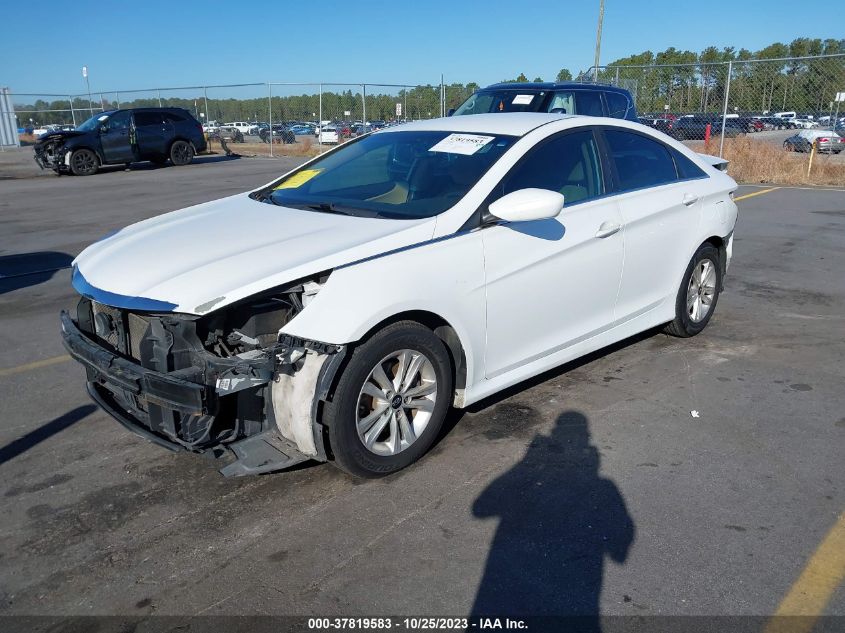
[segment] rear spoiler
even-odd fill
[[[727,171],[729,161],[725,159],[719,157],[706,154],[699,153],[698,156],[700,158],[710,165],[718,170],[723,171]]]

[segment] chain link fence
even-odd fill
[[[273,82],[96,92],[81,94],[10,94],[18,129],[31,133],[50,125],[76,125],[101,110],[123,107],[176,106],[189,110],[206,126],[237,123],[247,142],[267,143],[270,155],[276,143],[286,143],[292,139],[280,126],[293,129],[293,142],[308,145],[332,144],[388,123],[444,116],[450,108],[456,108],[478,88],[478,84],[442,83],[430,85],[349,83],[295,83]],[[669,65],[623,65],[594,68],[580,74],[577,81],[596,81],[626,88],[632,94],[642,121],[684,141],[718,140],[718,154],[723,155],[725,138],[760,133],[772,145],[783,146],[793,129],[844,131],[845,103],[836,99],[845,96],[845,54],[823,56],[705,62]]]
[[[236,142],[266,143],[272,156],[274,145],[297,143],[307,147],[329,145],[391,123],[443,116],[445,89],[440,85],[347,83],[301,83],[267,82],[257,83],[106,91],[72,95],[45,93],[9,93],[14,112],[0,112],[14,121],[23,142],[33,142],[38,133],[50,127],[75,126],[97,113],[110,109],[144,107],[179,107],[189,110],[207,129],[216,130],[219,126],[236,125],[241,134],[236,136]],[[318,133],[321,127],[337,131],[338,139]],[[453,101],[463,94],[452,91]]]
[[[579,81],[598,81],[626,88],[633,95],[641,120],[681,140],[708,140],[711,135],[719,139],[719,156],[724,152],[724,139],[745,134],[765,133],[758,138],[789,149],[788,139],[792,130],[815,130],[842,133],[845,122],[845,54],[823,56],[749,60],[731,60],[723,62],[641,66],[627,65],[600,67],[581,74]],[[804,133],[804,137],[811,138],[815,133]]]

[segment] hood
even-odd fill
[[[36,146],[47,143],[68,138],[87,135],[88,132],[73,130],[67,131],[56,131],[47,133],[39,136],[35,144]]]
[[[313,274],[429,240],[433,234],[436,219],[404,220],[353,217],[277,206],[252,200],[245,193],[159,216],[130,226],[88,247],[74,261],[74,286],[83,294],[112,306],[141,309],[147,303],[155,311],[166,306],[176,312],[204,314],[273,287]]]

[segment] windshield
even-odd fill
[[[91,117],[75,128],[80,131],[93,131],[98,129],[100,125],[106,121],[111,113],[112,112],[106,112],[102,113],[99,113]]]
[[[517,89],[480,91],[474,94],[455,111],[452,115],[463,115],[502,112],[534,112],[539,111],[545,95],[545,91],[521,91]]]
[[[348,144],[286,177],[265,190],[258,198],[278,205],[359,216],[404,219],[417,219],[435,216],[456,204],[509,147],[515,141],[515,137],[436,131],[398,131],[370,135]]]

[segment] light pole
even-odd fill
[[[598,21],[596,39],[594,66],[594,81],[598,81],[598,77],[600,58],[601,37],[603,20],[604,10],[604,0],[600,0],[600,4]]]
[[[82,75],[86,82],[87,90],[89,98],[89,108],[91,116],[93,116],[93,106],[91,93],[89,80],[88,75],[88,70],[87,66],[82,66]]]

